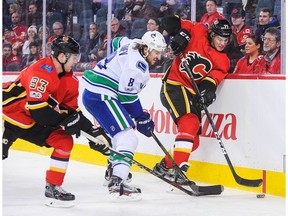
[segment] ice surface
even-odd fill
[[[2,162],[3,175],[2,177],[3,207],[2,212],[4,216],[89,216],[191,216],[285,216],[285,198],[267,195],[262,199],[257,199],[256,194],[242,191],[225,188],[224,192],[219,196],[191,197],[181,192],[172,194],[166,192],[170,186],[166,183],[155,177],[150,174],[142,173],[133,173],[133,177],[132,184],[141,188],[143,195],[143,200],[136,202],[125,202],[118,203],[112,202],[109,198],[107,187],[103,187],[105,167],[92,165],[74,161],[70,161],[68,171],[62,188],[76,195],[76,205],[72,208],[52,208],[44,205],[45,199],[44,195],[45,177],[45,172],[49,165],[49,157],[20,151],[10,150],[10,154],[8,159]]]

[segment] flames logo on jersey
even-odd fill
[[[212,68],[212,64],[209,59],[206,58],[195,52],[189,52],[186,56],[186,61],[188,65],[188,66],[193,74],[194,79],[196,80],[200,79],[204,77],[209,73]],[[180,71],[186,73],[185,68],[181,62],[180,67]]]

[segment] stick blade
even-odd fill
[[[241,185],[249,187],[258,187],[262,185],[263,181],[262,179],[254,179],[252,180],[248,179],[244,179],[240,177],[238,178],[236,178],[236,182]]]

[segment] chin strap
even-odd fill
[[[57,55],[56,59],[61,66],[62,67],[62,71],[65,72],[66,72],[65,69],[64,65],[66,64],[71,56],[71,53],[66,53],[65,55],[66,59],[67,60],[63,63],[60,62]]]

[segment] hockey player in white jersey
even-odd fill
[[[154,64],[161,58],[162,54],[166,47],[165,40],[161,33],[154,31],[149,31],[144,34],[141,40],[135,39],[122,46],[115,52],[98,63],[93,70],[85,71],[83,78],[86,82],[83,94],[83,103],[85,107],[108,133],[112,138],[113,149],[133,159],[133,156],[138,144],[138,139],[134,131],[134,127],[141,133],[150,138],[151,133],[154,129],[154,124],[148,112],[143,111],[141,103],[138,97],[138,93],[145,87],[150,77],[149,70],[149,66]],[[112,176],[108,185],[109,193],[114,197],[121,199],[127,199],[138,200],[142,199],[140,188],[133,187],[127,184],[124,180],[126,180],[130,170],[131,164],[119,156],[111,155],[113,159],[112,170]]]

